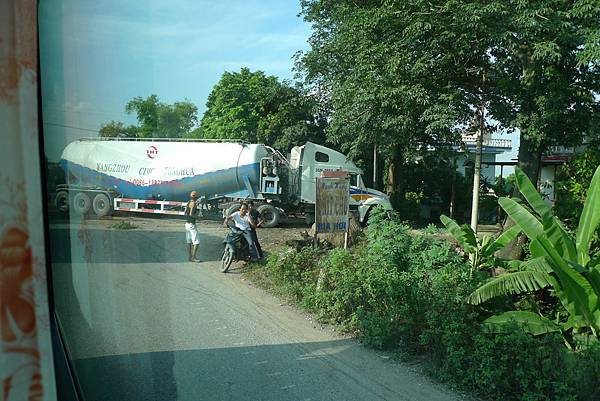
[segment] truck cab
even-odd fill
[[[295,147],[291,150],[290,161],[291,170],[297,170],[299,178],[298,190],[300,202],[306,204],[307,214],[313,209],[316,199],[316,179],[325,171],[346,171],[350,177],[350,186],[349,201],[350,209],[358,214],[359,221],[364,223],[372,207],[379,205],[383,206],[386,210],[393,210],[387,194],[365,187],[362,177],[362,170],[358,167],[343,154],[327,147],[308,142],[304,145]]]

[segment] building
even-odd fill
[[[482,157],[481,180],[490,183],[495,181],[496,174],[497,156],[501,154],[512,150],[512,141],[509,139],[493,139],[490,133],[483,136]],[[472,176],[474,167],[475,157],[477,149],[477,135],[463,134],[462,139],[462,143],[456,147],[457,153],[455,159],[457,170],[466,177]]]

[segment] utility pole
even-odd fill
[[[471,218],[471,227],[474,232],[477,233],[478,218],[479,200],[480,177],[481,171],[481,162],[482,156],[483,138],[485,127],[485,103],[484,90],[486,79],[485,68],[482,75],[482,97],[480,103],[480,120],[477,132],[475,161],[473,183],[472,209]]]
[[[476,142],[476,150],[474,171],[473,184],[472,206],[471,221],[471,227],[476,234],[477,232],[478,219],[479,199],[480,175],[481,169],[482,143],[483,141],[481,128],[478,131]]]
[[[373,163],[373,188],[378,189],[377,186],[377,146],[378,145],[374,144]]]

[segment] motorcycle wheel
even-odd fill
[[[230,267],[232,263],[233,259],[233,250],[230,245],[226,245],[221,260],[221,271],[222,273],[226,273]]]

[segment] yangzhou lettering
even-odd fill
[[[96,169],[100,172],[113,173],[128,173],[130,169],[131,166],[126,164],[108,163],[96,163],[97,165]]]

